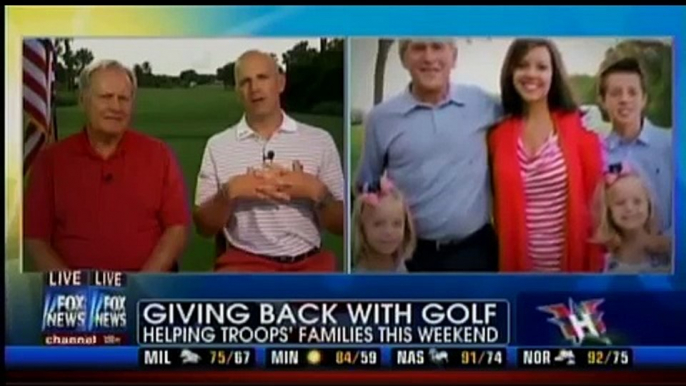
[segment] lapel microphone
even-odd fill
[[[272,149],[265,154],[263,152],[263,162],[270,161],[268,162],[273,162],[275,155],[275,153]]]

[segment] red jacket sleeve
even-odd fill
[[[50,243],[53,235],[55,218],[54,189],[54,178],[51,158],[51,153],[48,148],[39,152],[31,167],[23,207],[24,218],[23,221],[23,237],[29,239],[40,239]]]
[[[582,149],[582,153],[581,161],[583,170],[584,190],[584,194],[588,209],[588,220],[589,228],[588,232],[589,238],[594,232],[594,228],[593,217],[591,211],[593,207],[592,203],[594,195],[599,183],[602,181],[603,171],[602,141],[595,132],[584,130],[580,136]],[[587,253],[589,260],[589,268],[591,272],[601,272],[605,264],[604,260],[605,250],[604,246],[592,243],[589,240],[588,245]]]

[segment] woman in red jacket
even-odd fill
[[[507,272],[599,272],[603,267],[601,246],[591,244],[592,222],[589,206],[595,189],[602,176],[601,144],[597,135],[583,128],[580,111],[573,99],[559,52],[552,42],[542,39],[517,39],[509,48],[501,73],[501,95],[505,118],[491,130],[488,140],[494,196],[494,221],[500,244],[500,270]]]

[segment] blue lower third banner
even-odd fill
[[[5,348],[5,361],[7,369],[91,369],[95,367],[102,369],[177,368],[207,370],[268,369],[305,368],[310,369],[363,369],[370,370],[384,368],[407,369],[483,369],[487,370],[553,368],[561,369],[584,368],[686,368],[686,347],[653,346],[649,347],[540,347],[441,347],[419,346],[358,346],[337,347],[267,346],[195,347],[61,347],[9,346]]]

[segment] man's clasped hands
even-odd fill
[[[309,199],[317,202],[327,188],[317,177],[304,171],[302,164],[297,160],[292,162],[290,169],[273,161],[264,162],[261,168],[249,167],[244,174],[238,175],[231,178],[223,186],[222,194],[231,201],[239,199],[256,199],[277,202],[290,201],[294,199]]]

